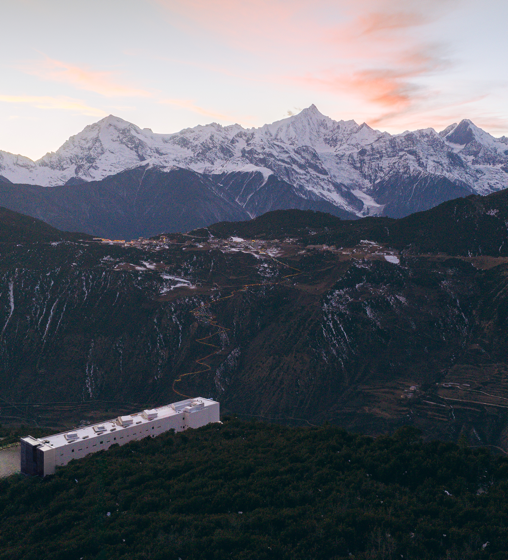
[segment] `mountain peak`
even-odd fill
[[[296,118],[298,119],[303,117],[315,120],[329,119],[319,111],[315,104],[312,105],[304,109],[299,113],[290,118]]]
[[[323,130],[327,130],[335,122],[320,112],[314,104],[309,107],[304,109],[299,113],[286,118],[264,126],[256,130],[262,135],[295,145],[305,146],[314,146],[322,142]]]
[[[114,126],[124,128],[128,126],[132,126],[133,124],[119,117],[118,117],[111,114],[95,123],[95,125],[90,126],[98,126],[101,128],[108,126]]]
[[[474,125],[470,120],[464,120],[440,133],[443,143],[431,128],[393,136],[373,129],[365,123],[359,125],[353,120],[335,120],[322,114],[314,103],[296,114],[258,128],[243,129],[240,125],[223,126],[213,123],[169,134],[153,133],[114,115],[108,115],[73,136],[54,153],[48,154],[36,162],[0,152],[0,175],[15,183],[25,183],[55,186],[78,180],[90,181],[97,180],[150,162],[165,169],[175,166],[201,173],[218,175],[256,170],[274,175],[303,192],[308,192],[310,199],[320,198],[351,212],[364,213],[367,206],[380,213],[386,202],[376,202],[377,192],[373,190],[383,177],[399,175],[403,177],[420,173],[444,176],[449,180],[468,185],[477,192],[485,193],[508,187],[508,175],[505,169],[508,162],[508,143],[494,138]],[[492,171],[486,172],[482,169],[488,165]]]
[[[475,141],[479,144],[496,150],[496,145],[498,142],[495,138],[477,126],[470,119],[463,119],[460,123],[453,128],[445,135],[447,128],[443,132],[443,136],[446,141],[458,145],[465,146]]]
[[[465,145],[471,143],[475,138],[473,124],[470,120],[464,119],[450,132],[444,138],[449,142],[460,145]]]
[[[322,115],[321,113],[315,104],[311,104],[308,108],[304,108],[301,112],[302,113],[311,113],[315,114]]]
[[[122,143],[125,135],[131,133],[138,134],[142,134],[141,130],[135,125],[119,117],[112,115],[108,116],[92,124],[87,126],[79,133],[69,138],[57,152],[61,154],[68,150],[78,147],[81,152],[90,150],[92,145],[99,139],[103,144]]]

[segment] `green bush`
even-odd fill
[[[368,438],[331,426],[312,428],[292,428],[253,422],[243,422],[232,417],[223,425],[209,426],[182,434],[166,434],[99,453],[57,470],[55,476],[44,478],[11,477],[0,481],[0,560],[66,558],[129,560],[142,559],[207,560],[220,559],[327,560],[400,558],[422,560],[507,558],[508,550],[508,460],[480,449],[440,442],[424,443],[417,431],[405,427],[391,437]]]

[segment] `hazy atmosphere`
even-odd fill
[[[321,112],[337,120],[352,119],[395,134],[408,129],[432,127],[438,130],[467,117],[496,137],[508,133],[508,112],[506,101],[508,73],[505,61],[508,44],[505,28],[508,6],[503,0],[428,0],[424,2],[393,0],[359,0],[353,3],[342,0],[251,0],[241,3],[230,0],[114,0],[79,3],[56,0],[20,0],[3,5],[3,35],[2,84],[0,88],[0,149],[36,159],[58,148],[69,136],[110,113],[144,127],[167,133],[211,122],[255,127],[283,118],[315,103]]]

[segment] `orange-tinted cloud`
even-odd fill
[[[150,97],[153,95],[149,91],[123,84],[117,80],[115,73],[111,72],[99,71],[92,70],[86,67],[82,67],[47,57],[42,60],[32,61],[19,67],[19,69],[29,74],[34,75],[45,80],[66,83],[82,90],[91,91],[107,97]]]
[[[384,70],[367,70],[361,71],[355,74],[348,79],[343,79],[343,84],[347,86],[349,90],[358,93],[371,102],[386,107],[393,107],[404,108],[409,105],[420,90],[418,86],[410,82],[408,78],[414,75],[413,71],[404,72],[390,69]]]
[[[458,105],[477,102],[479,98],[462,100],[462,89],[446,96],[445,91],[451,89],[444,73],[454,67],[454,53],[449,51],[445,36],[440,44],[436,44],[428,33],[430,26],[453,8],[459,8],[466,0],[341,0],[247,0],[240,2],[229,0],[151,0],[167,9],[172,24],[184,26],[186,32],[200,34],[206,32],[208,37],[238,50],[244,50],[265,62],[266,74],[256,76],[259,82],[277,83],[284,86],[295,83],[311,91],[326,91],[337,95],[338,104],[346,97],[358,107],[370,124],[400,127],[445,126],[463,117]],[[476,121],[492,130],[506,130],[506,123],[496,125],[497,119],[478,114]],[[283,76],[269,71],[271,63],[276,60],[277,66],[286,68]],[[476,115],[472,104],[467,110],[467,115]]]
[[[379,109],[382,113],[407,110],[425,95],[424,79],[448,68],[451,64],[443,55],[443,49],[427,43],[420,31],[426,25],[436,20],[450,7],[465,0],[354,0],[312,0],[247,0],[240,2],[233,0],[152,0],[186,21],[190,28],[204,29],[218,40],[254,52],[264,58],[269,51],[271,58],[297,71],[288,77],[272,76],[273,81],[305,84],[309,89],[323,89],[359,99]],[[298,75],[303,60],[307,65],[308,71]],[[267,76],[259,76],[260,81],[267,81]]]
[[[79,100],[61,96],[56,97],[46,96],[9,95],[0,95],[0,103],[25,104],[41,109],[52,109],[70,111],[88,116],[101,117],[107,116],[106,112],[100,109],[88,106],[87,104]]]
[[[428,46],[428,48],[393,56],[389,61],[391,65],[368,68],[356,70],[328,70],[318,75],[309,74],[303,77],[288,78],[314,89],[324,89],[331,92],[356,98],[377,108],[382,112],[378,118],[380,122],[385,119],[387,110],[391,116],[399,112],[406,112],[428,96],[428,89],[417,79],[439,73],[451,65],[439,48]]]
[[[413,0],[310,0],[245,0],[241,2],[234,0],[150,0],[166,10],[172,25],[184,27],[188,31],[200,33],[205,30],[217,40],[231,44],[241,49],[252,51],[256,49],[260,52],[271,49],[275,45],[292,49],[319,51],[325,56],[338,54],[324,52],[323,48],[331,36],[350,47],[348,57],[356,58],[355,50],[370,36],[369,41],[388,40],[393,32],[404,31],[423,25],[437,19],[446,7],[465,0],[428,0],[424,2]],[[287,49],[284,53],[293,57],[295,52]],[[281,52],[272,50],[271,55],[277,57]],[[351,44],[356,39],[358,44]]]
[[[378,116],[368,122],[373,125],[383,122],[396,122],[401,116],[419,110],[430,94],[436,94],[429,85],[428,79],[441,73],[453,65],[447,54],[446,46],[427,42],[419,33],[419,29],[439,17],[443,4],[439,5],[431,0],[424,5],[408,1],[402,3],[398,0],[373,2],[360,0],[355,13],[354,8],[349,11],[351,19],[328,35],[329,42],[342,54],[351,51],[355,53],[321,72],[309,72],[304,77],[292,77],[309,88],[325,89],[342,97],[346,95],[362,104],[370,113],[377,112]]]

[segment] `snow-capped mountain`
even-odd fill
[[[354,121],[335,121],[324,115],[313,105],[299,114],[259,128],[245,129],[239,125],[224,127],[215,123],[170,134],[157,134],[113,116],[106,117],[69,139],[57,152],[47,154],[38,161],[0,151],[0,176],[13,183],[52,186],[100,180],[125,170],[147,164],[162,169],[184,168],[210,177],[216,182],[218,191],[231,198],[252,216],[258,212],[249,201],[273,174],[278,184],[290,185],[294,196],[312,201],[322,201],[359,216],[374,214],[399,216],[434,206],[445,200],[473,193],[486,194],[508,187],[508,138],[495,138],[467,120],[450,126],[440,133],[427,129],[395,135],[374,130],[365,124],[359,125]]]

